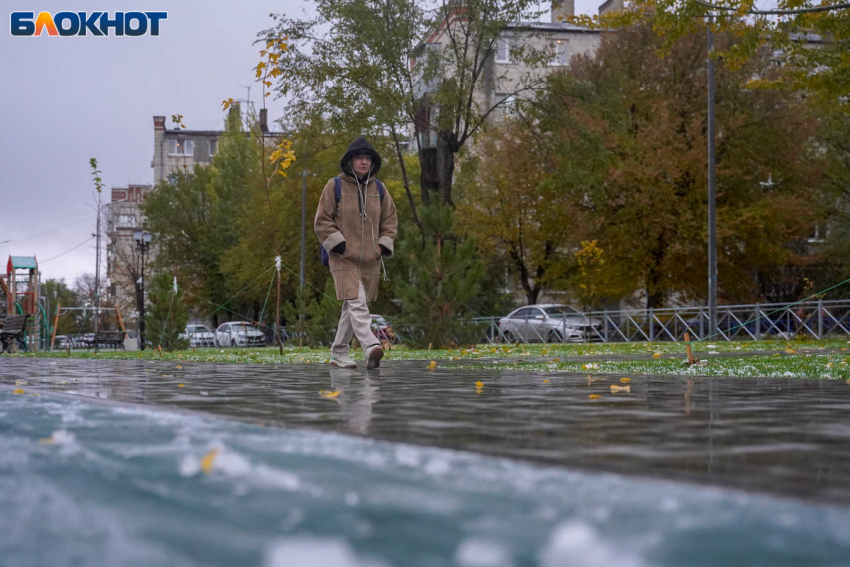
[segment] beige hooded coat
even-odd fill
[[[392,254],[394,239],[397,232],[397,212],[392,198],[385,186],[383,201],[380,199],[375,179],[371,177],[366,185],[360,184],[366,205],[365,215],[361,214],[357,181],[350,173],[341,173],[341,197],[339,203],[335,202],[333,178],[327,183],[321,195],[314,222],[314,230],[320,242],[329,255],[329,265],[338,300],[354,300],[358,294],[359,282],[362,280],[368,302],[376,300],[381,271],[381,244]],[[342,171],[350,171],[348,164],[353,154],[351,149],[362,139],[357,139],[342,159]],[[372,176],[380,167],[380,158],[366,141],[362,140],[373,155]],[[346,244],[345,251],[341,254],[331,251],[344,240]]]

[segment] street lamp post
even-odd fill
[[[152,239],[152,234],[146,231],[137,230],[133,232],[137,248],[140,250],[141,260],[141,275],[138,281],[137,294],[137,304],[139,308],[139,327],[140,347],[141,351],[145,349],[145,303],[144,288],[145,262],[145,255]]]
[[[715,142],[715,67],[713,55],[714,49],[714,37],[712,29],[713,21],[713,16],[709,15],[707,28],[708,52],[707,64],[708,80],[708,130],[707,134],[708,150],[708,298],[709,324],[709,337],[717,333],[717,232],[716,207],[716,165]]]

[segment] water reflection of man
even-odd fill
[[[348,370],[331,368],[331,380],[333,389],[341,392],[336,399],[341,413],[346,425],[346,429],[353,434],[364,435],[368,434],[373,412],[372,407],[378,400],[378,388],[372,381],[370,375],[366,373],[362,375]]]

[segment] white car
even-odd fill
[[[216,329],[215,335],[215,339],[218,346],[244,347],[253,346],[265,346],[265,338],[262,332],[255,328],[252,324],[245,322],[229,322],[221,325]]]
[[[188,339],[191,347],[212,347],[216,346],[215,336],[210,329],[203,325],[195,325],[191,324],[186,327],[185,332],[180,335],[183,338]]]
[[[498,321],[499,328],[506,342],[555,342],[600,340],[602,331],[601,321],[597,319],[590,319],[577,310],[567,305],[557,304],[539,304],[518,308]]]

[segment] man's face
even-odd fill
[[[352,166],[353,170],[358,177],[365,176],[370,170],[372,166],[372,158],[367,155],[359,155],[352,158]]]

